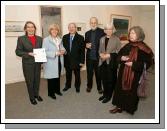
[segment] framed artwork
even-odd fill
[[[76,23],[77,28],[77,32],[81,35],[84,36],[85,34],[86,28],[86,24],[84,23]]]
[[[5,36],[8,37],[14,37],[19,36],[24,34],[24,26],[25,22],[23,21],[5,21]]]
[[[120,15],[112,14],[111,17],[111,23],[113,23],[115,27],[116,30],[115,35],[119,37],[121,41],[126,41],[128,38],[128,31],[131,26],[131,20],[132,20],[131,16]]]
[[[49,6],[50,7],[46,6],[40,6],[41,19],[41,23],[42,29],[41,28],[42,33],[42,37],[44,38],[48,36],[49,34],[48,29],[51,24],[58,24],[60,28],[60,30],[59,35],[62,36],[62,30],[61,25],[62,27],[61,22],[62,24],[61,15],[62,17],[61,12],[61,7]]]

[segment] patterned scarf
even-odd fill
[[[132,46],[130,53],[128,57],[129,57],[129,60],[126,62],[130,62],[137,61],[138,51],[139,49],[143,51],[148,54],[151,54],[153,56],[152,50],[144,43],[142,42],[131,42],[130,40],[130,43]],[[134,78],[134,70],[133,72],[132,67],[125,65],[123,73],[122,82],[122,89],[125,90],[131,90],[132,83]]]

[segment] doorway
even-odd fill
[[[44,38],[48,36],[49,35],[48,30],[49,25],[54,24],[58,24],[60,27],[60,36],[61,34],[61,8],[59,7],[51,7],[41,6],[41,17],[42,33],[42,37]]]

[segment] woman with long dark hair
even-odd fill
[[[129,43],[124,46],[119,52],[118,55],[118,60],[120,64],[120,68],[119,69],[117,82],[113,98],[112,104],[116,106],[114,109],[110,110],[110,113],[115,113],[119,112],[120,113],[124,110],[131,114],[135,114],[134,113],[137,109],[139,98],[137,94],[137,91],[139,84],[140,79],[144,69],[144,67],[147,69],[152,65],[153,53],[151,49],[143,42],[145,35],[143,29],[139,26],[133,26],[129,31]]]

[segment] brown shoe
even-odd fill
[[[117,107],[111,110],[108,111],[113,114],[118,113],[122,113],[122,109]]]
[[[87,88],[86,90],[88,93],[91,92],[91,88]]]

